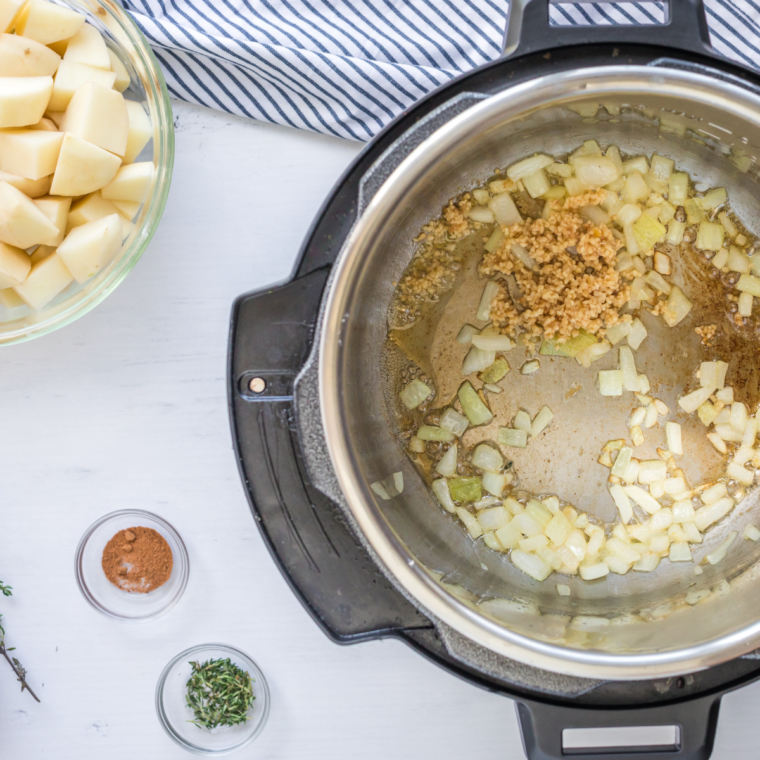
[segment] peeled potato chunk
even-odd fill
[[[55,123],[49,118],[43,117],[37,124],[28,126],[28,129],[32,130],[43,131],[48,131],[55,132],[59,131]]]
[[[25,281],[20,285],[13,287],[17,294],[31,309],[39,310],[46,306],[51,301],[73,281],[73,277],[59,256],[55,252],[34,263]]]
[[[61,60],[59,55],[45,46],[33,40],[15,35],[4,34],[0,36],[0,77],[24,77],[53,76],[57,70]]]
[[[27,0],[0,0],[0,31],[7,32],[14,28],[17,19]]]
[[[45,45],[72,37],[78,32],[85,22],[85,17],[77,12],[43,0],[30,0],[19,16],[15,26],[16,34],[33,39]]]
[[[32,266],[42,260],[55,253],[57,246],[47,245],[39,245],[29,257],[31,262]]]
[[[56,74],[55,81],[47,108],[49,112],[65,111],[77,89],[86,82],[94,82],[108,88],[113,86],[116,76],[114,72],[102,70],[92,66],[75,62],[63,60],[60,65]]]
[[[63,132],[23,129],[11,129],[0,132],[0,170],[33,180],[37,180],[52,174],[55,170],[64,136]]]
[[[67,235],[74,228],[93,221],[118,213],[117,209],[113,203],[102,198],[99,192],[94,192],[74,202],[69,213],[66,231]]]
[[[129,117],[129,131],[126,151],[123,160],[124,165],[133,163],[145,146],[153,136],[153,131],[150,119],[141,104],[137,102],[126,100]]]
[[[111,70],[111,65],[104,39],[98,30],[89,24],[84,24],[70,40],[63,58],[67,61],[72,61],[85,64],[109,71]]]
[[[79,284],[84,283],[106,266],[121,248],[123,226],[121,217],[116,213],[106,217],[74,228],[66,237],[62,244],[58,247],[57,253]]]
[[[0,128],[20,127],[36,124],[41,120],[50,100],[53,87],[53,79],[49,75],[39,77],[10,77],[0,78]]]
[[[128,88],[131,83],[131,79],[127,70],[119,57],[112,49],[108,48],[107,50],[110,61],[110,68],[116,75],[116,79],[113,86],[115,90],[122,93]]]
[[[65,111],[54,111],[46,110],[43,119],[44,120],[46,119],[50,121],[59,129],[62,122]]]
[[[101,193],[104,199],[117,200],[137,202],[143,202],[148,196],[153,178],[153,164],[149,161],[121,166],[113,181],[102,189]]]
[[[6,182],[0,182],[0,241],[19,248],[25,249],[51,238],[57,234],[58,229],[33,202],[30,198]]]
[[[24,305],[24,303],[12,288],[8,288],[0,290],[0,305],[7,309],[13,309]]]
[[[68,106],[60,129],[122,157],[126,149],[129,129],[129,118],[125,100],[121,93],[93,82],[87,82],[77,89]]]
[[[119,214],[124,218],[131,221],[137,214],[142,203],[129,201],[124,201],[116,199],[112,199],[110,202],[115,206]]]
[[[35,204],[58,229],[58,233],[50,239],[43,241],[43,245],[52,246],[57,246],[62,242],[67,231],[67,222],[72,199],[68,197],[45,196],[34,201]]]
[[[112,181],[122,162],[117,156],[71,134],[65,134],[50,190],[53,195],[77,196],[85,195],[100,189]]]
[[[29,257],[24,250],[8,245],[4,243],[0,243],[0,289],[10,288],[20,284],[25,280],[32,266]]]
[[[30,198],[38,198],[49,193],[52,180],[52,176],[44,177],[38,180],[32,180],[25,178],[0,170],[0,182],[6,182],[17,189]]]

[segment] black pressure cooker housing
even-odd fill
[[[474,684],[515,699],[526,753],[531,760],[552,760],[563,757],[562,738],[563,728],[675,725],[681,728],[677,747],[640,747],[592,753],[595,760],[620,760],[625,757],[702,759],[711,756],[722,694],[760,678],[760,659],[745,656],[681,678],[637,681],[607,681],[572,697],[545,689],[528,689],[474,669],[449,654],[432,623],[393,587],[354,536],[339,507],[313,485],[306,466],[293,405],[294,381],[312,350],[318,312],[330,271],[357,217],[360,181],[386,150],[424,118],[462,93],[492,94],[537,77],[574,69],[610,65],[664,65],[694,69],[760,92],[760,76],[717,56],[711,49],[702,0],[670,0],[670,22],[660,26],[550,26],[547,0],[513,0],[505,47],[517,52],[452,80],[407,110],[367,145],[334,187],[307,235],[291,277],[285,284],[240,296],[233,306],[229,341],[228,374],[229,407],[236,456],[253,515],[276,564],[310,615],[335,643],[347,644],[388,637],[397,637],[446,670]],[[252,378],[263,378],[266,390],[257,394],[249,388]]]

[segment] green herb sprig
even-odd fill
[[[254,698],[251,676],[228,659],[211,659],[203,663],[191,662],[192,674],[187,683],[186,705],[193,711],[195,719],[190,722],[201,728],[211,729],[220,726],[231,726],[246,722],[250,717],[246,714],[253,707]]]
[[[8,653],[14,651],[15,648],[6,648],[4,639],[5,632],[0,622],[0,653],[7,661],[13,670],[18,680],[21,684],[21,691],[28,690],[32,697],[38,702],[41,702],[26,681],[26,671],[19,661],[16,657],[11,657]],[[7,597],[12,596],[12,587],[0,582],[0,593]],[[0,614],[1,619],[3,614]]]

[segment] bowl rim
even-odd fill
[[[173,171],[175,142],[173,115],[169,94],[162,71],[147,39],[129,13],[113,0],[66,0],[64,5],[75,6],[90,21],[95,20],[103,23],[93,11],[100,7],[118,26],[118,33],[124,35],[133,47],[139,66],[135,67],[147,74],[139,79],[145,89],[152,122],[155,109],[154,133],[154,156],[152,160],[156,167],[156,175],[145,215],[145,220],[116,262],[104,272],[104,277],[95,285],[86,282],[76,296],[76,301],[45,319],[35,320],[34,317],[44,313],[45,309],[30,314],[31,321],[17,328],[0,331],[0,346],[13,345],[43,336],[74,322],[97,306],[115,290],[139,261],[154,236],[163,215],[168,196]],[[117,38],[116,43],[123,47]]]
[[[190,569],[189,556],[186,546],[177,530],[167,521],[155,514],[145,510],[133,509],[123,509],[106,514],[90,525],[79,540],[75,554],[75,574],[78,586],[85,600],[96,610],[107,617],[127,623],[140,623],[152,621],[164,615],[176,605],[183,595],[188,584]],[[142,616],[127,616],[115,612],[99,602],[88,586],[84,579],[83,568],[83,557],[88,542],[96,530],[111,520],[127,516],[134,516],[138,518],[147,518],[156,522],[175,540],[179,548],[179,563],[174,556],[174,567],[180,570],[180,583],[174,595],[168,598],[165,605],[158,610]]]
[[[268,720],[270,710],[271,696],[267,680],[260,668],[250,655],[238,648],[227,644],[213,642],[193,646],[181,652],[172,658],[162,671],[157,682],[155,697],[155,706],[159,721],[169,737],[177,744],[189,752],[199,755],[215,755],[219,756],[233,753],[253,742],[262,732]],[[249,735],[236,744],[228,748],[210,749],[200,747],[182,738],[174,729],[163,707],[162,700],[165,684],[170,673],[177,663],[189,656],[197,653],[212,650],[226,652],[234,655],[246,663],[256,681],[261,684],[263,694],[261,700],[263,706],[260,711],[261,718]]]

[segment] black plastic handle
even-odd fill
[[[431,628],[431,623],[391,586],[349,530],[336,505],[312,485],[303,458],[294,418],[293,395],[295,379],[310,354],[318,311],[330,268],[324,267],[284,285],[240,297],[233,306],[229,353],[228,382],[230,416],[237,461],[252,511],[269,550],[291,588],[324,632],[338,644],[396,635],[403,638],[409,629]]]
[[[711,53],[709,31],[702,0],[665,0],[666,18],[663,24],[589,25],[550,25],[549,4],[559,4],[568,0],[511,0],[503,51],[506,56],[527,54],[569,45],[580,45],[600,43],[636,43],[650,45],[661,45],[700,54]],[[611,3],[615,0],[601,0],[602,3]]]
[[[659,760],[707,760],[711,755],[715,739],[720,703],[720,695],[712,695],[667,705],[626,709],[584,709],[524,701],[517,702],[517,711],[527,760]],[[622,728],[640,727],[676,726],[679,734],[674,745],[590,748],[581,747],[569,749],[563,745],[563,732],[567,729]]]

